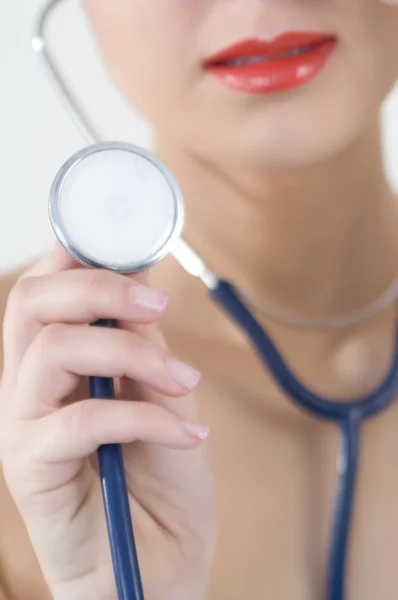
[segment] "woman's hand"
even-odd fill
[[[10,295],[4,325],[4,369],[0,392],[0,456],[7,484],[23,518],[44,575],[54,600],[115,600],[116,595],[99,480],[94,453],[100,444],[123,443],[128,488],[146,600],[204,600],[215,540],[215,508],[212,479],[204,456],[203,439],[207,437],[208,428],[197,423],[193,391],[199,379],[197,372],[170,357],[156,323],[167,304],[167,296],[151,290],[135,279],[108,272],[78,268],[63,250],[58,250],[21,278]],[[89,399],[85,376],[116,377],[118,401]],[[119,329],[112,330],[87,326],[100,318],[117,319]]]

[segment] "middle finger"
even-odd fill
[[[172,397],[183,397],[199,383],[200,375],[196,370],[171,356],[165,349],[158,346],[134,333],[115,329],[74,325],[59,324],[46,327],[35,339],[24,356],[17,379],[17,397],[11,410],[17,411],[19,418],[39,418],[57,409],[61,401],[74,390],[81,376],[118,377],[126,377],[148,386],[159,393]]]

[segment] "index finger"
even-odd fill
[[[19,279],[30,277],[38,277],[50,274],[82,267],[64,247],[57,241],[52,251],[44,256],[36,263],[34,265],[23,272]],[[149,274],[148,269],[140,272],[128,275],[128,277],[144,285],[148,285]]]
[[[57,241],[52,251],[45,255],[31,267],[24,271],[20,277],[22,279],[29,277],[37,277],[70,269],[78,268],[80,266],[58,241]]]

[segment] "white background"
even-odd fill
[[[0,0],[0,219],[0,270],[12,268],[39,255],[52,245],[53,239],[47,217],[47,195],[54,174],[67,157],[86,143],[70,122],[45,79],[43,70],[31,49],[31,34],[36,14],[43,0]],[[66,0],[55,20],[50,40],[71,82],[78,87],[85,104],[89,106],[92,118],[101,124],[102,134],[109,139],[123,139],[146,146],[150,143],[149,130],[145,123],[129,109],[110,84],[97,58],[78,5],[78,0]],[[388,173],[394,188],[398,190],[398,88],[387,102],[384,114],[385,147]]]

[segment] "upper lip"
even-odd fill
[[[337,39],[335,35],[330,34],[303,32],[293,32],[280,35],[271,41],[266,41],[259,39],[247,39],[232,45],[214,54],[205,61],[206,66],[216,65],[228,61],[244,57],[259,56],[276,56],[283,53],[291,51],[298,47],[315,47],[321,44],[329,42],[335,42]]]

